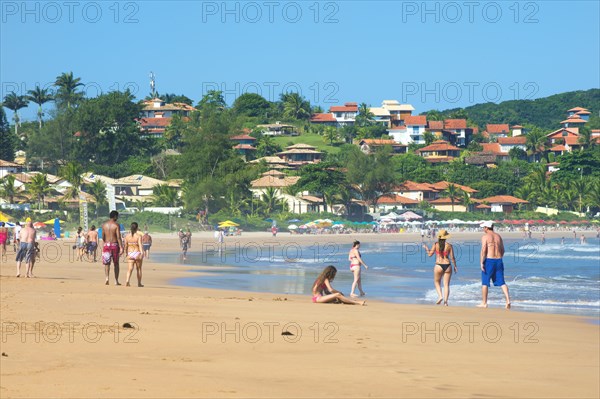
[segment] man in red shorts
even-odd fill
[[[123,246],[120,231],[120,227],[117,222],[118,218],[118,213],[116,210],[110,212],[110,219],[102,225],[102,239],[104,243],[102,254],[102,259],[105,269],[105,275],[106,279],[105,284],[109,286],[109,276],[111,259],[114,265],[114,272],[116,285],[122,285],[118,282],[119,272],[119,258],[123,251]]]

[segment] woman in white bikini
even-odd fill
[[[137,234],[138,230],[138,224],[134,221],[131,225],[130,232],[125,237],[126,254],[128,265],[128,269],[126,281],[126,286],[130,286],[130,280],[134,265],[137,273],[138,287],[143,287],[141,282],[142,278],[142,268],[141,270],[143,256],[142,249],[141,235]]]
[[[362,289],[361,269],[361,265],[368,269],[368,267],[363,261],[359,250],[360,246],[360,241],[354,241],[353,246],[349,253],[350,269],[354,276],[354,282],[353,280],[350,296],[353,297],[358,297],[354,293],[357,285],[361,296],[365,296],[365,293]]]

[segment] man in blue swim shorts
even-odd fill
[[[510,309],[511,305],[508,287],[505,282],[504,277],[504,267],[502,259],[505,251],[501,236],[493,231],[493,223],[488,221],[481,224],[480,227],[484,229],[484,235],[482,238],[482,246],[480,260],[482,275],[482,303],[477,307],[487,308],[488,291],[491,279],[495,286],[500,286],[506,298],[506,309]]]

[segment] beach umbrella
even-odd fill
[[[33,222],[33,227],[37,229],[42,228],[43,228],[47,227],[45,223],[39,222],[35,222],[34,224]]]
[[[298,226],[293,224],[291,225],[289,225],[288,228],[289,230],[293,230],[298,229]]]
[[[219,225],[219,227],[236,227],[240,225],[232,221],[228,220],[227,221],[221,222]]]
[[[55,219],[51,219],[44,222],[43,223],[48,225],[52,225],[56,223],[56,221],[57,219],[60,224],[64,224],[66,222],[62,220],[61,220],[57,218]]]
[[[7,222],[12,219],[10,216],[0,211],[0,222]]]
[[[558,223],[560,224],[564,224],[562,225],[569,223],[563,220]]]
[[[398,218],[405,220],[422,219],[422,216],[419,215],[411,211],[408,211],[398,216]]]
[[[575,224],[579,224],[579,221],[574,220],[570,222],[570,224],[575,225]]]
[[[291,223],[297,223],[302,221],[299,219],[294,218],[294,219],[289,220],[286,222]]]
[[[345,226],[342,224],[335,224],[331,227],[335,229],[343,228]]]
[[[13,223],[9,222],[5,222],[5,226],[8,227],[13,227],[16,225]]]

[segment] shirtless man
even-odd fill
[[[478,307],[487,308],[488,291],[490,284],[490,279],[493,281],[495,286],[500,286],[506,298],[506,309],[510,309],[511,306],[508,287],[505,282],[504,277],[504,267],[502,259],[505,252],[502,237],[493,231],[493,222],[487,221],[480,225],[484,230],[484,235],[482,238],[482,247],[480,257],[480,262],[482,274],[482,303]]]
[[[146,230],[142,237],[142,243],[144,255],[144,258],[149,259],[149,253],[152,243],[152,237]]]
[[[98,236],[98,232],[96,229],[95,225],[92,225],[86,236],[86,240],[88,244],[88,261],[91,253],[93,256],[93,262],[97,262],[97,258]]]
[[[109,285],[109,276],[111,259],[114,265],[114,272],[116,285],[122,285],[118,282],[119,272],[119,258],[124,250],[121,237],[119,224],[117,223],[118,217],[118,211],[110,211],[110,219],[102,225],[102,239],[104,243],[102,254],[102,260],[105,267],[105,276],[106,280],[104,284]]]
[[[17,266],[17,277],[20,277],[21,267],[22,261],[25,260],[27,267],[27,272],[26,277],[29,278],[33,277],[32,270],[33,272],[33,265],[35,253],[35,247],[36,233],[31,220],[20,230],[19,241],[20,243],[16,258]]]

